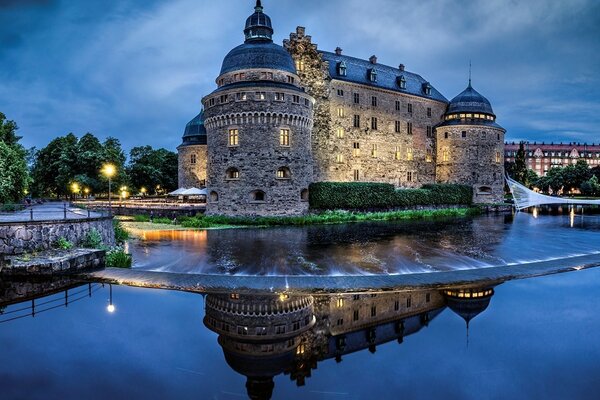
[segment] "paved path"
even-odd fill
[[[408,289],[437,288],[452,286],[480,284],[492,284],[515,279],[519,279],[571,271],[600,266],[600,254],[517,265],[442,272],[394,275],[339,276],[242,276],[208,275],[173,273],[110,268],[100,271],[83,275],[84,278],[96,281],[142,287],[200,292],[239,291],[261,290],[276,292],[291,290],[311,293],[377,291]]]
[[[57,220],[61,220],[65,219],[65,214],[64,209],[66,204],[67,213],[66,214],[66,219],[79,219],[88,218],[88,212],[89,211],[74,207],[70,207],[68,203],[58,202],[53,202],[29,207],[24,210],[15,212],[4,212],[0,213],[0,223],[5,222],[10,222],[31,221],[31,211],[33,211],[33,220],[36,221]],[[89,217],[94,218],[102,217],[103,213],[92,211],[89,212]]]

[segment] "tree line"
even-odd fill
[[[113,192],[117,193],[120,187],[126,186],[129,194],[137,194],[143,191],[149,195],[165,194],[177,188],[178,161],[176,153],[163,149],[155,149],[150,146],[133,147],[127,157],[118,139],[110,136],[102,142],[92,133],[87,133],[79,138],[72,133],[55,138],[44,148],[27,150],[19,143],[20,137],[16,135],[17,125],[14,121],[7,121],[5,115],[0,112],[0,203],[18,202],[26,195],[47,198],[58,198],[72,196],[99,195],[106,196],[108,191],[108,178],[101,173],[104,164],[113,164],[117,172],[112,178]]]
[[[552,194],[573,194],[578,192],[585,196],[600,196],[600,166],[596,167],[590,169],[585,159],[579,159],[576,164],[570,164],[566,166],[554,167],[548,170],[545,176],[539,176],[532,170],[527,168],[524,144],[525,143],[521,142],[513,163],[506,163],[505,168],[507,172],[512,178],[530,188],[537,188],[541,193]]]

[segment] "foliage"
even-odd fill
[[[113,225],[115,240],[117,244],[122,244],[127,240],[129,239],[129,234],[123,227],[120,221],[115,219],[114,221],[113,219]]]
[[[537,182],[539,178],[539,176],[531,169],[527,169],[527,170],[523,184],[531,189]]]
[[[97,249],[103,247],[103,241],[102,237],[100,233],[97,229],[93,228],[87,232],[81,244],[81,246],[85,248]]]
[[[61,237],[56,241],[55,245],[58,249],[65,250],[69,250],[73,248],[74,247],[73,243],[69,241],[63,237]]]
[[[7,121],[5,115],[0,112],[0,203],[13,203],[18,201],[23,198],[24,192],[28,187],[30,182],[26,159],[27,157],[27,152],[19,142],[21,137],[17,136],[16,132],[18,128],[14,121]]]
[[[137,222],[148,222],[150,221],[150,217],[147,215],[135,215],[134,217],[134,221]]]
[[[132,255],[126,253],[122,248],[118,247],[107,251],[106,256],[106,266],[116,268],[131,268],[133,261]]]
[[[600,182],[597,176],[593,175],[588,181],[583,182],[581,186],[580,187],[581,194],[585,195],[586,196],[600,196]]]
[[[177,189],[178,163],[178,158],[177,154],[162,148],[155,150],[150,146],[143,146],[133,148],[130,153],[130,161],[127,169],[132,185],[139,190],[143,187],[155,189],[159,186],[164,190],[168,192]]]
[[[517,152],[512,170],[512,177],[517,181],[526,185],[527,173],[526,155],[525,154],[524,143],[522,140],[519,145],[519,149]]]
[[[544,177],[539,177],[531,184],[541,191],[547,193],[551,191],[556,194],[561,191],[566,192],[579,189],[582,193],[591,191],[594,192],[594,186],[587,184],[594,175],[588,167],[586,160],[578,160],[577,164],[563,167],[557,167],[551,168]]]
[[[371,209],[394,208],[434,205],[455,204],[462,204],[469,205],[472,201],[472,188],[466,185],[438,184],[425,185],[420,189],[402,189],[396,190],[393,185],[381,183],[343,182],[319,182],[310,185],[309,198],[311,208],[316,209]]]
[[[153,223],[160,224],[172,224],[173,222],[173,220],[169,218],[163,217],[158,217],[160,218],[155,218],[153,219]]]

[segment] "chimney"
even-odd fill
[[[402,71],[406,70],[405,69],[405,65],[404,64],[400,64],[399,66],[399,70]]]
[[[370,63],[373,64],[377,64],[377,57],[374,55],[372,55],[369,59]]]
[[[335,52],[335,54],[339,56],[340,55],[342,55],[342,51],[343,51],[340,47],[336,47]]]

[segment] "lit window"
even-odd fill
[[[396,160],[400,160],[401,158],[401,151],[399,146],[395,146],[395,150],[394,157]]]
[[[360,115],[354,115],[353,124],[354,127],[359,128],[360,126]]]
[[[338,298],[337,301],[337,306],[338,308],[342,308],[344,304],[344,299],[342,298]]]
[[[239,92],[241,93],[236,93],[236,100],[239,101],[244,101],[248,98],[247,97],[245,92]]]
[[[360,156],[360,143],[358,142],[354,142],[353,145],[353,156],[357,157]]]
[[[343,138],[344,136],[344,128],[340,128],[342,127],[336,129],[336,137],[339,138]]]
[[[305,70],[305,65],[303,60],[296,60],[295,62],[297,71],[299,71],[301,72]]]
[[[395,131],[396,133],[400,133],[401,131],[401,122],[399,121],[395,121]]]
[[[226,172],[226,179],[229,180],[238,180],[240,176],[240,174],[239,169],[231,167],[233,168],[229,168]]]
[[[238,129],[231,129],[229,130],[228,145],[231,146],[238,146],[239,144],[239,134]]]
[[[442,154],[442,159],[444,162],[448,162],[450,158],[449,154],[449,150],[447,149],[443,149]]]
[[[426,162],[430,163],[431,161],[432,163],[433,156],[432,151],[431,149],[427,149],[426,158]]]
[[[371,127],[373,130],[377,130],[377,122],[378,122],[376,117],[372,117],[371,122]]]
[[[372,147],[371,156],[374,158],[376,158],[378,153],[378,146],[377,144],[373,144]]]
[[[287,147],[290,146],[290,130],[288,129],[280,129],[280,145],[283,146]]]
[[[501,154],[498,150],[496,153],[496,163],[500,163],[501,161]]]
[[[342,107],[338,107],[337,112],[338,117],[344,117],[345,115],[344,108]]]
[[[190,163],[192,164],[196,164],[197,161],[196,154],[192,154],[190,157]]]
[[[408,149],[407,147],[407,159],[408,161],[412,161],[413,159],[413,149],[409,147]]]
[[[266,98],[266,92],[256,92],[255,99],[258,100],[265,100]]]
[[[344,158],[342,154],[338,154],[337,156],[336,154],[336,162],[339,163],[343,163],[344,159]]]
[[[276,92],[275,95],[275,100],[278,101],[284,101],[285,99],[285,95],[284,93]]]
[[[277,179],[290,179],[291,175],[290,169],[286,167],[282,167],[277,170],[276,175]]]

